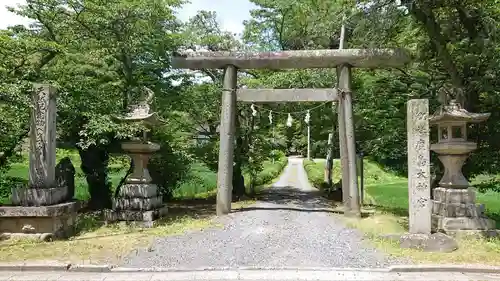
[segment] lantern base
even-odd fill
[[[168,206],[163,206],[157,209],[147,211],[141,210],[105,210],[104,215],[107,222],[118,222],[122,221],[136,226],[146,228],[150,228],[155,226],[155,221],[165,216],[168,212]]]
[[[161,194],[159,193],[157,185],[153,184],[124,184],[120,189],[117,197],[112,200],[113,209],[106,212],[106,221],[134,221],[137,223],[142,223],[141,225],[145,227],[152,227],[155,220],[160,218],[165,215],[168,209],[163,203]]]
[[[445,217],[437,215],[432,215],[432,224],[434,232],[443,232],[448,234],[459,231],[478,230],[482,230],[486,231],[495,229],[496,222],[488,218],[484,217]]]
[[[453,235],[462,231],[485,231],[494,230],[496,225],[495,221],[488,218],[484,215],[484,205],[476,205],[475,201],[476,199],[475,192],[472,188],[464,189],[459,189],[438,187],[433,190],[432,229],[435,232],[442,232]]]

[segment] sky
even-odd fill
[[[235,33],[241,33],[243,30],[243,21],[249,19],[250,17],[249,11],[255,6],[248,0],[190,0],[191,3],[184,6],[178,13],[179,18],[184,21],[195,15],[198,10],[216,11],[220,22],[223,29]],[[24,0],[0,0],[0,29],[6,28],[7,26],[19,24],[28,24],[29,21],[10,12],[4,6],[15,6],[18,4],[25,4]]]

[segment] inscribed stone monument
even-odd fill
[[[408,176],[409,210],[409,232],[413,234],[430,234],[431,230],[431,214],[432,208],[430,196],[430,158],[429,135],[429,112],[427,99],[417,99],[408,101],[407,108],[408,155]]]
[[[14,205],[31,206],[44,206],[57,204],[65,201],[67,196],[67,190],[63,187],[56,187],[55,166],[56,168],[56,92],[55,88],[49,85],[45,85],[35,84],[32,96],[32,101],[33,105],[31,113],[30,140],[29,167],[29,184],[28,188],[13,188],[11,200]]]
[[[31,187],[42,188],[50,188],[55,187],[56,145],[56,91],[51,85],[36,85],[32,97],[33,109],[32,107],[30,134],[30,147],[29,176],[29,183]]]
[[[11,206],[0,206],[0,234],[6,237],[29,237],[45,240],[68,237],[73,233],[73,226],[75,222],[77,209],[79,205],[75,202],[68,202],[68,185],[58,185],[56,181],[56,91],[51,85],[35,85],[32,97],[33,105],[31,113],[29,170],[29,185],[25,187],[12,187]],[[65,175],[66,183],[75,180],[67,178],[75,175],[73,173]]]

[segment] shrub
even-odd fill
[[[272,156],[273,154],[273,159],[265,161],[263,164],[263,170],[259,172],[256,178],[255,185],[260,186],[270,182],[281,174],[283,170],[286,166],[288,162],[288,159],[284,153],[280,151],[273,151]]]
[[[189,170],[190,166],[189,164],[190,160],[183,150],[175,149],[172,144],[172,136],[167,133],[169,132],[159,131],[154,136],[154,141],[160,145],[160,150],[154,153],[152,158],[150,159],[148,167],[149,171],[154,183],[158,185],[160,192],[163,196],[163,200],[167,200],[172,199],[175,188],[178,187],[179,182],[186,176]]]
[[[26,179],[15,177],[9,177],[4,175],[0,175],[0,205],[8,204],[10,201],[11,189],[17,187],[24,187],[28,185],[28,181]]]
[[[316,188],[323,192],[324,196],[330,199],[337,201],[342,201],[342,185],[341,181],[334,183],[330,186],[327,182],[324,181],[324,168],[325,162],[315,162],[311,160],[304,160],[304,167],[308,176],[310,183]],[[336,174],[340,173],[338,165],[334,165],[332,172],[332,174]],[[333,181],[336,179],[332,179]]]
[[[315,187],[319,189],[323,189],[328,186],[324,181],[324,169],[323,167],[324,163],[320,162],[315,162],[311,160],[304,160],[304,169],[305,169],[309,179],[310,183]]]
[[[194,162],[189,168],[189,170],[184,178],[178,184],[174,191],[174,197],[181,198],[191,198],[195,197],[195,195],[212,191],[216,189],[217,185],[217,173],[209,168],[206,164],[202,163],[198,163]]]

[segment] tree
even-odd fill
[[[498,167],[499,145],[496,140],[499,136],[499,116],[493,108],[498,105],[498,95],[499,54],[497,50],[500,42],[495,31],[500,23],[498,1],[477,0],[468,2],[447,0],[437,1],[356,1],[330,1],[326,0],[304,1],[281,1],[253,0],[258,8],[251,12],[253,18],[246,23],[244,37],[245,42],[256,48],[268,50],[288,50],[338,48],[335,42],[344,15],[347,28],[347,47],[358,48],[387,47],[403,47],[409,49],[414,56],[414,62],[402,69],[382,70],[373,71],[357,69],[354,73],[356,139],[360,148],[369,156],[404,173],[406,169],[405,103],[410,98],[430,98],[432,112],[438,105],[437,92],[444,84],[450,84],[464,94],[460,97],[471,112],[493,112],[486,125],[480,125],[477,130],[472,130],[469,137],[480,141],[480,148],[471,158],[466,168],[471,176],[484,171],[491,172]],[[285,81],[294,81],[292,71],[282,72],[262,72],[261,77],[283,75]],[[300,87],[300,84],[287,83],[283,87]],[[319,87],[318,81],[311,81],[313,87]],[[272,82],[263,86],[273,87]],[[321,124],[330,127],[326,122]]]
[[[457,99],[471,112],[493,112],[492,116],[485,125],[476,126],[476,130],[470,130],[470,138],[477,140],[480,148],[473,155],[465,168],[465,172],[470,176],[484,172],[496,172],[490,168],[498,166],[499,146],[497,139],[500,135],[498,123],[499,117],[493,108],[498,106],[498,99],[499,53],[493,50],[498,49],[500,41],[496,31],[500,24],[498,1],[485,1],[481,0],[473,1],[415,1],[402,1],[399,10],[403,10],[411,17],[413,34],[419,34],[413,37],[417,62],[413,67],[429,76],[430,97],[436,99],[438,89],[445,85],[455,89]],[[375,1],[376,3],[369,12],[371,18],[376,17],[387,7],[396,5],[387,1]],[[394,18],[395,14],[387,14],[386,18]]]
[[[141,86],[147,86],[154,90],[161,99],[171,87],[170,78],[163,77],[169,66],[169,56],[181,41],[176,32],[180,25],[174,15],[173,9],[183,3],[176,0],[148,0],[112,1],[92,0],[88,1],[36,0],[29,0],[26,4],[13,10],[18,14],[35,20],[37,36],[44,36],[64,47],[64,55],[51,62],[50,69],[37,79],[51,81],[58,85],[61,93],[59,105],[60,111],[59,137],[70,145],[76,145],[82,159],[82,169],[86,174],[91,196],[90,207],[99,209],[110,206],[110,183],[107,177],[107,165],[109,154],[116,145],[117,140],[129,137],[137,132],[141,128],[117,124],[113,121],[112,116],[122,113],[130,103],[135,103]]]
[[[205,146],[209,150],[203,149],[211,156],[208,163],[212,168],[216,168],[216,164],[218,160],[217,145],[217,134],[216,129],[220,123],[220,90],[222,86],[223,74],[223,70],[215,70],[203,69],[198,79],[208,81],[197,85],[193,85],[192,90],[186,95],[185,100],[189,105],[185,108],[196,122],[199,128],[204,128],[208,129],[208,135],[212,141]],[[243,45],[235,38],[235,34],[222,30],[217,21],[217,17],[215,12],[200,11],[197,15],[190,19],[185,28],[184,34],[187,40],[186,47],[196,50],[223,51],[228,51],[243,50]],[[245,193],[245,187],[243,175],[244,156],[247,149],[244,145],[244,136],[246,128],[242,127],[245,117],[242,113],[241,107],[238,107],[237,119],[236,144],[234,157],[235,165],[233,171],[233,195],[239,198]],[[193,107],[193,98],[207,100],[212,102],[206,103],[199,103],[199,106]],[[206,90],[201,93],[200,89]]]
[[[22,26],[14,26],[7,30],[0,30],[0,44],[2,48],[0,52],[0,114],[2,135],[5,136],[0,142],[0,169],[5,169],[9,158],[14,155],[15,150],[19,143],[27,136],[29,128],[28,119],[28,111],[30,104],[30,96],[32,88],[32,82],[37,82],[46,66],[59,54],[63,53],[63,48],[59,42],[56,34],[48,29],[35,25],[30,30]],[[35,17],[40,17],[42,12],[32,15]]]

